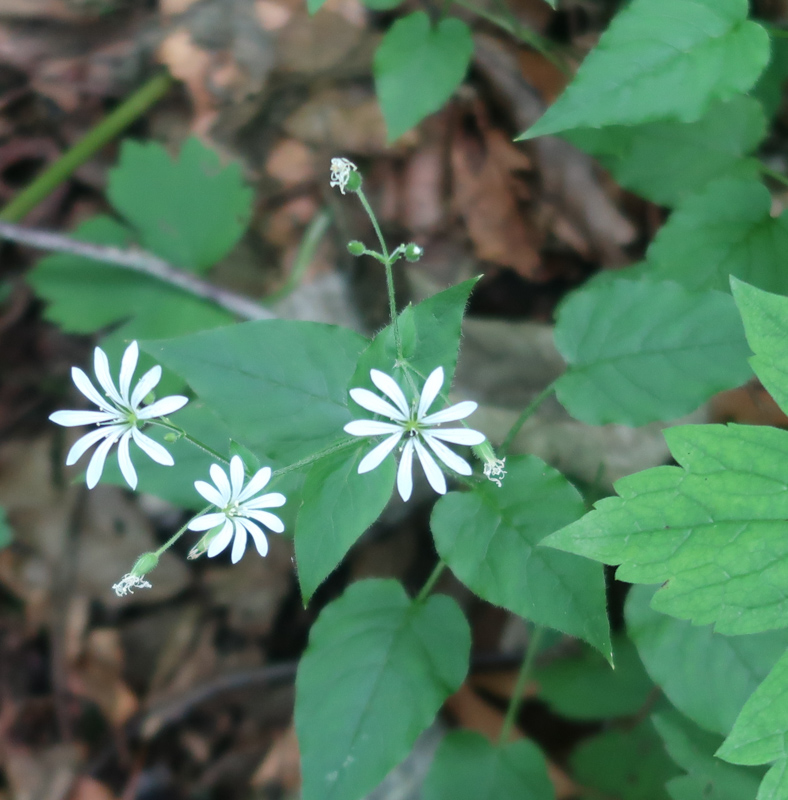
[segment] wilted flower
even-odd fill
[[[129,594],[133,594],[135,589],[149,589],[153,587],[143,576],[139,576],[132,573],[128,573],[122,577],[120,581],[112,586],[112,588],[118,597],[123,597]]]
[[[342,194],[344,194],[352,174],[357,172],[357,168],[354,163],[345,158],[336,157],[331,159],[330,172],[330,187],[338,186]]]
[[[141,408],[143,400],[159,383],[162,373],[161,366],[154,366],[142,376],[132,392],[131,383],[138,360],[139,350],[136,340],[128,346],[122,358],[118,389],[114,384],[106,354],[99,346],[94,349],[94,370],[96,377],[106,396],[99,393],[83,370],[77,367],[72,368],[72,379],[81,393],[100,409],[96,411],[66,410],[55,412],[48,418],[57,424],[68,427],[91,425],[96,424],[97,428],[76,441],[67,455],[66,464],[70,466],[77,462],[90,447],[100,442],[89,462],[86,475],[87,487],[92,489],[100,479],[109,450],[118,442],[118,460],[122,474],[131,488],[136,489],[137,475],[130,456],[129,447],[131,440],[152,459],[161,465],[170,466],[174,464],[173,458],[163,446],[141,432],[140,427],[152,419],[166,416],[180,409],[188,402],[188,398],[178,395],[168,396]]]
[[[286,497],[280,493],[259,494],[268,483],[272,474],[271,467],[265,467],[256,472],[244,487],[245,478],[243,460],[237,455],[230,460],[229,476],[217,463],[210,466],[210,475],[215,485],[202,481],[195,481],[195,489],[210,503],[216,507],[217,511],[200,515],[189,523],[188,528],[195,531],[205,531],[222,526],[210,539],[207,550],[208,557],[213,557],[222,552],[233,539],[231,559],[234,564],[239,561],[245,550],[248,532],[252,536],[259,555],[266,556],[268,549],[268,543],[261,525],[279,534],[284,531],[284,524],[277,516],[262,509],[278,507],[285,505]]]
[[[428,376],[419,398],[409,405],[403,391],[392,377],[376,369],[370,371],[371,380],[393,403],[386,400],[363,388],[350,389],[350,395],[357,405],[393,421],[357,420],[345,425],[344,430],[354,436],[375,436],[387,434],[387,438],[371,450],[360,462],[357,472],[365,473],[374,469],[392,452],[402,439],[406,439],[400,459],[397,475],[397,486],[402,499],[407,501],[412,493],[412,460],[415,453],[432,488],[440,494],[445,494],[447,487],[443,472],[422,442],[426,443],[442,463],[460,475],[470,475],[473,469],[466,461],[447,447],[444,442],[465,445],[477,445],[486,439],[483,433],[466,428],[437,428],[440,424],[466,418],[476,410],[477,404],[471,401],[463,401],[431,414],[427,413],[439,394],[445,380],[443,368],[439,366]]]

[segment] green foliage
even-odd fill
[[[678,119],[684,122],[693,122],[701,118],[713,100],[728,98],[752,88],[769,60],[769,36],[760,25],[747,20],[748,0],[633,0],[614,19],[594,50],[588,55],[570,86],[545,114],[522,138],[529,138],[578,128],[636,124],[662,119]]]
[[[469,27],[458,18],[444,17],[434,27],[426,13],[418,11],[396,21],[385,35],[375,55],[374,72],[377,93],[386,123],[389,141],[393,141],[443,105],[464,79],[473,53],[473,42]]]
[[[508,475],[500,488],[489,482],[476,485],[470,491],[449,493],[435,504],[431,522],[437,550],[458,578],[485,600],[504,607],[528,619],[584,639],[608,657],[612,657],[606,609],[604,575],[599,567],[581,559],[536,547],[547,534],[581,515],[584,507],[581,496],[562,475],[533,455],[507,459]]]
[[[561,306],[555,331],[555,343],[569,367],[556,383],[556,396],[574,417],[590,424],[622,423],[637,426],[656,420],[669,420],[689,413],[718,392],[741,384],[751,375],[747,363],[748,350],[739,316],[730,297],[717,292],[692,293],[671,282],[656,283],[615,280],[574,292]]]
[[[12,531],[8,522],[4,509],[0,506],[0,549],[4,548],[11,544],[13,537]]]
[[[416,738],[433,720],[442,702],[460,686],[467,671],[471,635],[464,617],[454,601],[443,595],[430,596],[423,604],[411,603],[401,586],[394,581],[373,580],[354,583],[341,598],[325,608],[311,631],[308,647],[300,663],[296,684],[296,727],[301,752],[304,800],[360,800],[406,755]]]
[[[447,734],[438,749],[423,788],[423,800],[553,800],[555,793],[548,776],[544,758],[537,747],[528,740],[520,740],[501,746],[495,746],[479,734],[467,730]]]
[[[702,728],[724,736],[728,734],[747,699],[766,676],[788,646],[788,630],[772,631],[754,635],[729,637],[715,634],[710,626],[699,627],[661,614],[649,608],[654,591],[652,587],[636,586],[631,590],[626,603],[627,629],[651,678],[660,686],[673,705]]]

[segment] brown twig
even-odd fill
[[[108,266],[117,266],[145,274],[196,296],[210,301],[239,317],[246,320],[275,319],[275,314],[249,298],[205,281],[184,270],[175,267],[152,253],[137,249],[124,249],[112,246],[98,245],[73,239],[55,232],[24,227],[19,225],[0,221],[0,238],[30,246],[45,251],[67,253],[103,263]]]

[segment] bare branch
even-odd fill
[[[121,267],[145,274],[199,297],[210,301],[239,317],[246,320],[275,319],[275,315],[269,310],[249,298],[205,281],[184,270],[175,267],[152,253],[137,249],[127,249],[82,242],[54,232],[29,228],[14,224],[0,221],[0,238],[20,243],[42,250],[76,255],[111,266]]]

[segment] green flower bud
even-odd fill
[[[355,240],[348,243],[347,249],[350,254],[354,256],[359,256],[363,255],[366,249],[362,242]]]
[[[421,258],[424,252],[423,248],[414,243],[409,243],[405,248],[404,253],[406,260],[410,262],[416,262]]]
[[[148,552],[141,555],[137,560],[130,574],[134,576],[141,577],[152,571],[158,565],[159,557],[155,552]]]
[[[354,170],[349,173],[345,187],[346,190],[352,192],[357,192],[361,188],[362,184],[362,179],[360,173]]]
[[[178,434],[173,432],[169,432],[164,435],[164,440],[170,443],[176,442],[179,438]]]

